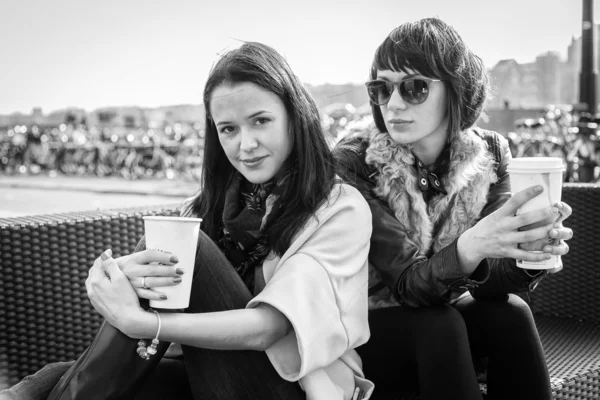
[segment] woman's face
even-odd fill
[[[293,139],[289,129],[289,120],[287,112],[283,103],[279,97],[255,84],[247,82],[232,84],[222,84],[213,91],[210,98],[210,112],[216,127],[221,145],[231,164],[249,181],[253,183],[263,183],[268,181],[280,171],[292,152],[293,146]]]
[[[417,148],[438,148],[440,143],[445,143],[447,132],[448,121],[447,117],[446,90],[444,83],[440,81],[434,81],[429,84],[429,95],[423,103],[415,105],[405,102],[398,92],[397,86],[394,90],[388,103],[380,107],[381,112],[388,132],[394,141],[400,144],[411,144]],[[377,80],[386,80],[392,82],[400,82],[405,79],[413,77],[424,77],[415,71],[399,72],[388,70],[377,70]],[[435,143],[438,146],[430,146]]]

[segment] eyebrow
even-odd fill
[[[264,113],[268,113],[268,111],[264,110],[260,110],[246,117],[246,119],[250,119],[255,117]],[[216,124],[217,126],[230,124],[233,122],[227,121],[221,121]]]

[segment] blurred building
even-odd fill
[[[578,103],[582,39],[573,37],[567,49],[567,59],[563,61],[557,52],[547,52],[536,57],[535,61],[531,63],[519,64],[514,59],[500,61],[489,71],[492,81],[492,92],[493,96],[488,103],[488,107],[496,109],[505,108],[541,108],[548,104],[563,105],[572,105]],[[600,25],[596,25],[595,39],[597,44],[600,34]],[[596,48],[597,65],[600,65],[600,49],[596,43]],[[600,93],[600,82],[598,82],[598,89]]]

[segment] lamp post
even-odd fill
[[[594,32],[595,30],[593,16],[593,0],[583,0],[582,27],[582,40],[580,84],[579,102],[585,105],[586,111],[592,114],[597,112],[596,92],[597,72],[595,67],[594,44]]]

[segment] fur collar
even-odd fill
[[[428,256],[445,247],[477,222],[481,212],[486,203],[490,185],[497,181],[494,158],[483,139],[474,130],[466,130],[451,142],[448,173],[440,177],[448,195],[439,194],[433,197],[427,206],[419,189],[417,172],[414,166],[415,159],[408,146],[396,144],[388,134],[377,131],[370,135],[370,143],[366,151],[366,162],[377,170],[375,194],[380,198],[385,199],[398,220],[405,224],[407,237],[419,250],[420,255]]]

